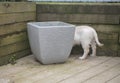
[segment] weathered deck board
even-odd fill
[[[58,78],[58,76],[60,76],[61,75],[61,73],[64,75],[70,76],[71,74],[66,74],[66,73],[69,73],[70,72],[70,70],[72,71],[72,70],[74,70],[74,66],[76,66],[77,68],[76,68],[76,71],[77,69],[80,69],[79,65],[82,65],[86,63],[86,61],[82,61],[81,62],[79,60],[75,60],[75,59],[70,59],[70,61],[69,60],[67,64],[62,64],[61,66],[60,65],[57,65],[52,67],[52,66],[45,70],[46,70],[40,73],[38,71],[37,74],[35,74],[29,77],[27,77],[27,79],[26,78],[24,79],[24,78],[22,78],[20,80],[22,80],[20,82],[22,81],[23,83],[29,83],[29,82],[39,82],[39,80],[42,82],[43,81],[43,83],[45,83],[44,81],[45,81],[46,77],[50,79],[47,79],[47,80],[50,80],[49,82],[53,82],[53,81],[55,82],[54,80],[51,80],[53,78],[54,79],[54,76],[56,76]],[[59,80],[62,80],[63,77],[61,76],[62,78],[59,78],[58,80],[55,81],[59,81]],[[38,81],[36,81],[36,78],[38,78]],[[66,69],[68,72],[65,72]],[[74,62],[72,61],[75,60]],[[32,81],[30,79],[32,79]],[[27,81],[25,81],[26,79]],[[75,73],[75,72],[72,72]],[[58,75],[58,76],[55,75]],[[71,62],[72,62],[72,63]],[[62,73],[63,72],[63,73]],[[64,74],[65,73],[65,74]],[[60,74],[60,75],[59,74]],[[44,76],[43,76],[44,75]],[[18,80],[17,80],[18,81]],[[48,81],[47,81],[48,82]]]
[[[88,79],[100,74],[105,71],[106,71],[111,68],[118,64],[119,62],[120,64],[119,58],[118,60],[116,59],[111,59],[103,63],[91,68],[84,72],[79,72],[81,73],[77,72],[79,73],[61,82],[62,83],[71,83],[69,82],[76,83],[80,83],[85,81],[88,80]]]
[[[15,82],[16,83],[82,83],[80,82],[89,83],[106,83],[104,82],[113,83],[117,83],[120,81],[119,77],[120,79],[119,73],[120,75],[120,58],[118,57],[107,57],[103,56],[99,57],[88,57],[88,59],[84,60],[82,60],[76,59],[80,56],[71,56],[66,63],[59,64],[43,65],[39,63],[35,60],[33,56],[27,56],[27,57],[20,59],[19,59],[15,65],[7,64],[9,65],[1,66],[0,69],[0,79],[1,79],[10,80]],[[0,83],[1,83],[1,80],[0,81]]]
[[[120,75],[111,80],[105,83],[119,83],[120,81]]]
[[[84,83],[96,83],[96,81],[98,81],[97,83],[104,83],[107,82],[110,79],[114,78],[116,76],[120,74],[120,63],[114,66],[113,66],[113,68],[111,68],[106,71],[104,71],[104,72],[98,75],[94,76],[93,78],[89,79],[85,82]],[[115,81],[114,83],[116,83]],[[98,80],[99,80],[99,81]]]
[[[47,83],[49,81],[51,83],[55,83],[68,78],[75,75],[76,74],[80,72],[83,72],[89,69],[90,68],[102,63],[107,60],[109,59],[107,57],[106,59],[96,58],[93,62],[93,58],[90,58],[92,59],[88,62],[90,63],[87,63],[87,59],[84,63],[81,63],[81,61],[79,61],[79,65],[70,66],[72,67],[66,70],[68,71],[64,70],[61,72],[59,72],[53,75],[46,78],[40,80],[40,81],[44,83]],[[37,81],[38,83],[39,81],[39,80]]]

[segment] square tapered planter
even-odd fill
[[[41,63],[45,64],[58,63],[65,62],[68,58],[69,56],[73,45],[74,39],[75,26],[71,24],[66,23],[57,21],[52,21],[48,22],[31,22],[27,24],[28,33],[31,49],[33,54]]]

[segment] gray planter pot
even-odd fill
[[[75,26],[71,24],[66,23],[57,21],[53,21],[49,22],[31,22],[27,24],[28,33],[31,49],[34,56],[35,54],[35,56],[38,60],[44,64],[58,63],[65,62],[68,58],[70,54],[73,44],[74,38]]]

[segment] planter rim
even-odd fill
[[[63,22],[59,21],[48,21],[44,22],[32,22],[27,23],[28,25],[35,26],[37,28],[55,28],[58,27],[56,28],[67,27],[65,28],[71,27],[75,27],[75,25]],[[49,23],[47,26],[46,23]],[[41,23],[42,25],[39,24]],[[43,25],[43,23],[44,23],[44,24]],[[51,26],[51,24],[52,24],[52,25]]]

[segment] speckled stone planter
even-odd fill
[[[71,24],[66,23],[57,21],[52,21],[48,22],[31,22],[27,24],[28,33],[31,49],[36,58],[42,63],[45,64],[58,63],[65,62],[68,58],[69,56],[73,45],[74,39],[75,26]]]

